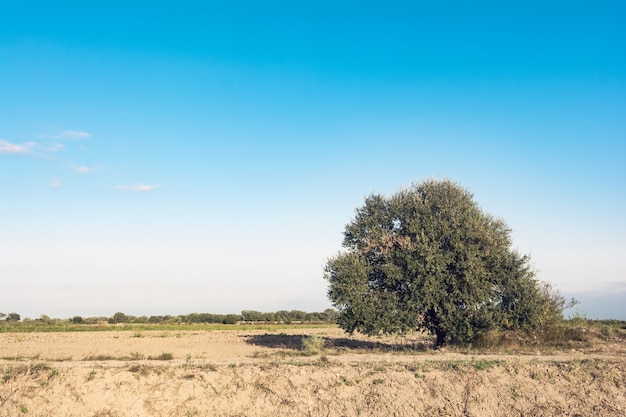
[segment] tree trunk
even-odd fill
[[[441,348],[445,346],[446,344],[446,339],[447,333],[444,331],[438,330],[440,331],[436,331],[436,339],[435,348]]]

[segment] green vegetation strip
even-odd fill
[[[0,324],[0,333],[21,333],[52,332],[83,332],[106,331],[202,331],[263,330],[267,331],[299,329],[324,328],[337,328],[336,324],[329,323],[315,324],[145,324],[101,325],[70,324],[66,323],[60,324],[50,324],[28,323],[19,322],[17,323],[4,323]]]

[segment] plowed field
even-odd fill
[[[481,354],[476,352],[436,351],[428,348],[428,340],[420,336],[410,339],[370,339],[358,336],[348,337],[340,329],[323,329],[202,331],[104,331],[65,333],[0,333],[0,417],[25,416],[295,416],[626,416],[626,348],[619,340],[567,351],[499,353]],[[319,351],[307,344],[310,336],[323,348]]]

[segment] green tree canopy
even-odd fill
[[[330,259],[326,267],[325,277],[329,282],[328,296],[339,312],[338,323],[348,332],[358,331],[371,335],[383,333],[403,333],[415,330],[426,330],[436,334],[436,345],[470,342],[482,331],[499,327],[516,328],[533,326],[540,323],[546,308],[528,256],[521,255],[511,248],[510,230],[504,221],[483,212],[468,191],[453,181],[431,179],[402,190],[391,196],[370,195],[345,229],[343,245],[347,250]]]

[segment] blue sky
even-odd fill
[[[438,1],[103,1],[0,2],[0,312],[18,311],[23,317],[111,315],[117,311],[138,315],[292,309],[319,311],[329,307],[323,275],[324,262],[340,250],[343,228],[370,192],[389,194],[424,178],[448,177],[468,188],[485,211],[505,219],[513,230],[514,247],[531,256],[541,278],[582,302],[578,307],[588,318],[626,318],[626,216],[626,7],[619,1],[484,2]]]

